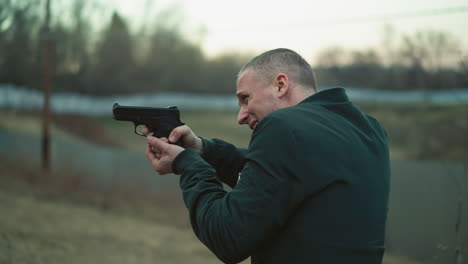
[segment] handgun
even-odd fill
[[[180,113],[177,107],[173,106],[165,108],[153,107],[129,106],[124,106],[114,102],[113,109],[113,119],[120,121],[130,121],[134,123],[134,133],[141,136],[146,136],[138,131],[137,130],[138,126],[142,125],[146,126],[151,134],[159,138],[164,137],[168,138],[172,130],[177,127],[185,124],[180,121]],[[180,141],[175,144],[181,145]]]

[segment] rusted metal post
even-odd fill
[[[43,51],[42,62],[42,76],[43,98],[42,127],[42,169],[45,174],[49,174],[51,169],[50,138],[50,125],[51,121],[50,104],[50,97],[52,86],[54,68],[53,63],[53,55],[54,45],[50,28],[50,17],[51,15],[50,0],[46,0],[45,12],[46,12],[44,28],[43,29],[43,43],[42,47]]]

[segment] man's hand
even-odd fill
[[[181,147],[174,144],[169,144],[165,138],[159,139],[155,137],[151,136],[147,136],[147,140],[146,155],[155,170],[161,175],[172,173],[172,164],[174,160],[184,149]]]
[[[199,154],[202,154],[203,148],[203,144],[202,140],[186,125],[182,125],[184,126],[180,126],[173,129],[169,137],[169,142],[171,143],[176,143],[180,138],[183,146],[182,147],[195,149]],[[145,135],[148,135],[149,131],[146,127],[142,129],[141,133]]]
[[[182,125],[184,126],[180,126],[173,129],[169,137],[169,141],[172,143],[177,142],[180,138],[182,142],[182,143],[185,148],[191,148],[195,150],[200,154],[202,153],[203,149],[203,143],[201,139],[186,125]]]

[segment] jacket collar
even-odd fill
[[[307,103],[318,104],[329,104],[344,103],[348,103],[349,99],[346,93],[344,88],[340,87],[336,88],[333,88],[324,90],[317,92],[310,96],[305,99],[301,102],[299,104]]]

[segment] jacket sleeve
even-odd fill
[[[239,173],[242,169],[246,161],[247,149],[238,148],[231,144],[221,140],[217,139],[209,139],[201,138],[203,142],[203,152],[202,157],[216,170],[218,178],[232,188],[234,188],[237,182],[239,177]]]
[[[257,126],[251,141],[247,158],[247,162],[243,168],[241,177],[234,189],[228,193],[224,191],[221,184],[217,178],[215,169],[198,155],[194,150],[186,150],[177,157],[173,164],[175,172],[181,174],[180,183],[185,204],[189,210],[192,228],[199,239],[222,261],[228,263],[237,263],[247,258],[264,243],[274,238],[303,198],[302,183],[288,172],[287,165],[292,157],[291,149],[295,146],[288,140],[278,140],[278,135],[288,138],[288,131],[278,131],[271,122],[262,120]],[[283,159],[287,154],[288,160]]]

